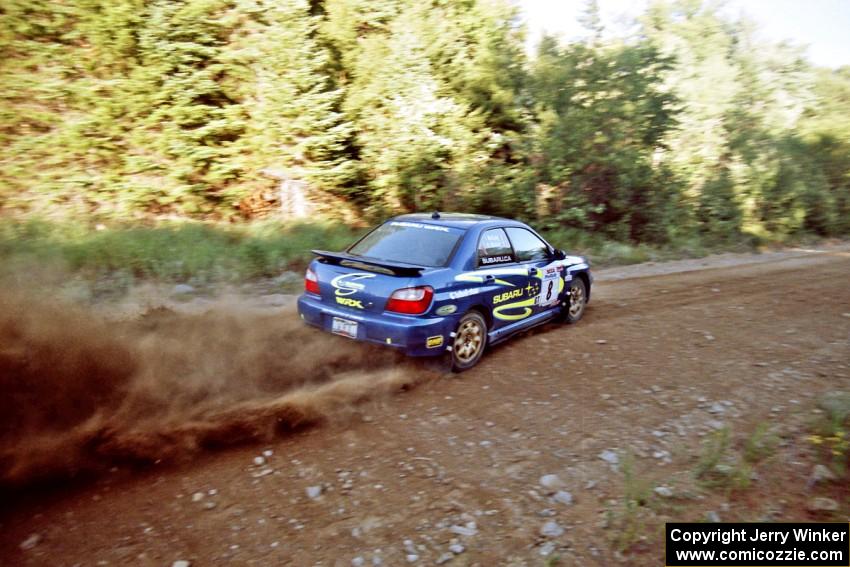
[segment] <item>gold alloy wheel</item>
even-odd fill
[[[569,314],[572,319],[576,320],[582,315],[586,302],[585,291],[583,283],[579,281],[570,288],[570,301]]]
[[[463,322],[458,330],[454,341],[453,348],[456,357],[461,363],[465,364],[475,360],[484,345],[484,330],[477,319],[470,319]]]

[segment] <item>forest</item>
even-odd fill
[[[836,236],[850,233],[850,67],[820,69],[807,61],[803,47],[760,41],[753,22],[726,16],[715,1],[653,0],[627,36],[613,37],[602,28],[597,2],[587,1],[583,14],[587,38],[573,43],[547,36],[529,53],[519,6],[504,0],[5,0],[0,9],[0,216],[9,219],[49,219],[56,222],[147,224],[178,219],[239,223],[272,213],[277,183],[268,170],[305,183],[323,218],[363,224],[405,211],[453,210],[503,215],[529,221],[542,230],[597,235],[613,241],[664,245],[690,238],[709,243],[785,240],[799,235]]]

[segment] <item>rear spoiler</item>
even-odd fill
[[[344,252],[331,252],[319,250],[312,250],[311,252],[318,257],[320,261],[355,268],[398,276],[419,276],[424,267],[355,256]]]

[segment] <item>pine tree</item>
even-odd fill
[[[229,35],[225,17],[230,4],[225,0],[160,0],[152,4],[139,38],[139,56],[141,64],[130,77],[139,87],[133,95],[133,119],[139,126],[131,137],[133,150],[128,159],[128,168],[146,185],[158,179],[145,198],[153,207],[163,211],[175,210],[186,213],[210,213],[221,200],[221,193],[229,182],[239,177],[241,170],[230,158],[232,144],[244,131],[243,115],[237,99],[225,86],[225,78],[229,71],[225,58],[225,45]]]
[[[329,74],[329,57],[316,38],[318,18],[312,15],[307,0],[294,0],[282,3],[270,0],[244,0],[240,5],[241,11],[250,13],[252,17],[239,32],[239,37],[234,39],[232,59],[245,66],[245,76],[239,78],[249,86],[242,87],[247,124],[242,151],[244,167],[253,172],[269,167],[287,170],[289,177],[308,179],[316,190],[325,190],[341,195],[350,195],[358,191],[358,166],[351,156],[351,126],[344,118],[340,110],[344,90],[333,87]]]
[[[353,72],[346,109],[357,128],[357,142],[377,207],[387,207],[398,210],[419,210],[440,207],[456,182],[454,176],[462,173],[462,162],[477,154],[479,138],[469,122],[475,118],[469,115],[467,106],[453,98],[434,73],[426,52],[424,38],[427,21],[422,7],[414,6],[405,10],[388,25],[388,34],[372,34],[363,41],[362,54]]]

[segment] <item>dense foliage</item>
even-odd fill
[[[800,233],[830,235],[850,233],[850,69],[814,69],[793,46],[757,43],[749,22],[730,19],[698,0],[653,1],[630,37],[612,39],[600,28],[594,1],[587,3],[588,40],[569,44],[545,37],[535,54],[527,55],[517,9],[505,0],[172,0],[4,0],[0,16],[0,208],[20,214],[101,220],[183,216],[227,219],[239,214],[238,204],[275,187],[268,169],[308,182],[313,199],[346,205],[368,217],[432,208],[486,212],[521,217],[549,230],[592,231],[613,239],[660,243],[695,237],[711,242],[737,241],[743,234],[779,238]]]

